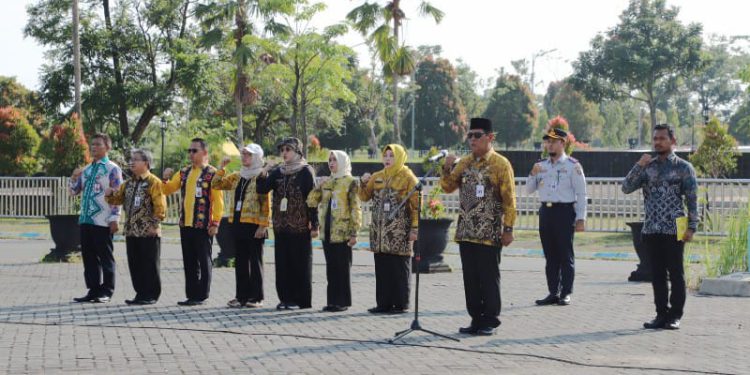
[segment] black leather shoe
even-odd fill
[[[477,332],[478,328],[470,325],[471,326],[465,327],[460,327],[458,331],[462,334],[474,334]]]
[[[348,308],[349,307],[345,306],[331,305],[333,306],[329,306],[329,310],[326,311],[333,312],[342,312],[348,310]]]
[[[369,309],[368,308],[368,312],[374,314],[380,314],[385,313],[390,311],[390,309],[388,308],[377,306]]]
[[[676,330],[680,329],[680,323],[681,323],[680,319],[676,318],[667,321],[664,326],[664,329],[672,330]]]
[[[284,310],[286,308],[286,304],[282,303],[279,303],[278,305],[277,303],[276,310]]]
[[[135,300],[133,304],[136,305],[151,305],[156,303],[157,301],[154,299],[137,299],[139,300]]]
[[[86,296],[73,298],[74,301],[79,303],[90,302],[94,302],[95,298],[96,297],[87,294]]]
[[[559,298],[558,305],[565,306],[570,305],[571,301],[571,297],[568,293],[568,295],[564,295]]]
[[[204,302],[200,300],[186,299],[188,300],[183,301],[179,301],[177,304],[181,306],[193,306],[202,305]]]
[[[389,313],[392,314],[403,314],[408,312],[408,308],[399,307],[395,307],[391,309],[390,309]]]
[[[664,328],[668,321],[667,317],[663,316],[658,316],[657,314],[657,317],[651,321],[650,322],[646,322],[642,325],[646,329],[660,329]]]
[[[322,308],[323,313],[324,312],[329,312],[333,310],[331,309],[335,306],[330,305],[327,305]]]
[[[538,300],[535,301],[536,304],[541,306],[542,305],[550,305],[558,303],[560,299],[557,295],[549,294],[548,296],[542,299]]]
[[[125,300],[125,303],[128,305],[137,305],[140,300],[137,298],[133,298],[135,299],[131,299]]]
[[[101,297],[97,297],[92,301],[95,303],[105,303],[110,301],[110,297],[108,296],[99,296]]]
[[[480,336],[490,336],[495,334],[496,329],[491,327],[486,327],[482,328],[478,328],[474,334]]]

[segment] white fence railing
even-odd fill
[[[68,178],[33,178],[0,177],[0,217],[25,218],[40,218],[46,215],[78,213],[76,200],[67,193]],[[587,230],[606,232],[628,232],[627,222],[643,220],[643,200],[640,192],[626,195],[621,192],[621,178],[587,178],[588,207]],[[699,211],[704,223],[710,223],[700,227],[703,234],[724,234],[730,219],[738,209],[747,207],[750,194],[750,180],[710,179],[699,179]],[[525,194],[524,187],[526,178],[516,178],[517,212],[516,229],[538,230],[537,215],[539,202],[536,194]],[[178,221],[180,199],[178,194],[173,194],[168,197],[168,209],[166,223],[175,225]],[[455,217],[458,211],[458,194],[441,194],[448,216]],[[424,196],[437,185],[437,178],[429,178],[423,192]],[[364,225],[370,224],[369,204],[363,204]],[[226,192],[225,199],[231,200],[231,192]],[[231,205],[226,205],[228,214]]]

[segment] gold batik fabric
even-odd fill
[[[362,201],[372,201],[372,223],[370,229],[370,246],[372,251],[376,253],[382,253],[411,256],[412,252],[411,246],[408,240],[410,229],[418,227],[418,193],[413,194],[399,210],[399,205],[419,181],[410,169],[406,168],[386,181],[385,174],[381,171],[374,173],[366,185],[360,185],[359,196]]]
[[[271,199],[270,194],[261,194],[257,193],[257,177],[253,177],[250,181],[243,181],[246,185],[241,210],[240,223],[256,224],[265,227],[270,226],[270,213]],[[227,175],[224,169],[217,171],[211,182],[212,189],[235,191],[242,180],[238,171]],[[234,219],[234,215],[229,215],[228,220],[231,224]],[[232,210],[235,209],[237,202],[232,202]]]
[[[314,208],[319,206],[319,214],[320,230],[321,236],[325,236],[326,230],[326,216],[330,203],[331,211],[332,226],[330,229],[330,234],[331,238],[321,238],[331,243],[338,243],[347,242],[350,237],[356,237],[358,231],[361,225],[361,211],[359,199],[357,195],[358,188],[356,180],[350,176],[342,177],[328,180],[310,192],[308,196],[307,203],[309,207]]]
[[[500,247],[503,227],[513,227],[516,218],[515,197],[515,186],[513,170],[507,159],[492,150],[482,157],[476,158],[471,155],[462,158],[454,169],[449,173],[442,176],[440,182],[443,189],[449,193],[459,189],[460,205],[459,217],[455,237],[456,242],[469,242]],[[478,190],[483,190],[483,194],[478,194]]]
[[[161,236],[161,228],[160,223],[166,216],[166,198],[162,191],[162,182],[150,172],[143,176],[130,179],[120,186],[120,189],[111,196],[105,198],[109,204],[122,205],[126,216],[123,233],[126,237],[148,237]]]

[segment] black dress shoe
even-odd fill
[[[542,299],[538,300],[535,301],[536,304],[541,306],[542,305],[550,305],[558,303],[560,299],[557,295],[556,295],[551,294],[546,297]]]
[[[664,326],[664,329],[672,330],[676,330],[680,329],[680,324],[681,322],[679,318],[674,318],[667,321]]]
[[[284,310],[286,308],[286,304],[282,303],[279,303],[278,305],[277,303],[276,310]]]
[[[330,305],[326,311],[331,312],[342,312],[348,310],[348,307],[346,306]]]
[[[565,306],[570,305],[571,301],[571,297],[568,293],[568,295],[564,295],[559,298],[558,305]]]
[[[324,312],[329,312],[333,310],[331,309],[335,306],[330,305],[327,305],[322,308],[323,313]]]
[[[181,306],[193,306],[202,305],[204,302],[202,300],[198,300],[188,299],[184,301],[179,301],[177,304]]]
[[[154,299],[138,299],[140,300],[135,300],[133,304],[136,305],[151,305],[156,303],[158,301]]]
[[[390,309],[385,307],[375,306],[377,307],[375,307],[368,309],[368,312],[374,314],[380,314],[385,313],[390,311]]]
[[[135,299],[131,299],[125,300],[125,303],[128,305],[134,305],[138,304],[139,300],[138,298],[133,298]]]
[[[86,296],[73,298],[74,301],[79,303],[90,302],[94,302],[94,301],[96,297],[92,296],[87,294]]]
[[[646,329],[660,329],[664,328],[668,321],[668,318],[665,316],[660,316],[656,315],[658,316],[650,322],[645,322],[642,326]]]
[[[474,334],[477,332],[478,328],[470,325],[471,326],[465,327],[460,327],[459,329],[459,333],[464,334]]]
[[[481,328],[478,328],[474,334],[480,336],[489,336],[495,334],[496,329],[491,327],[485,327]]]
[[[92,301],[95,303],[105,303],[110,301],[110,297],[108,296],[99,296],[101,297],[97,297]]]
[[[390,309],[389,313],[392,314],[404,314],[408,312],[408,308],[400,307],[395,307],[391,309]]]

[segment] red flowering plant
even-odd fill
[[[44,161],[44,165],[47,175],[52,176],[69,176],[75,168],[90,163],[91,160],[88,145],[82,129],[80,118],[74,113],[69,120],[53,126],[43,140],[39,150],[40,155]]]
[[[577,141],[574,135],[570,130],[569,125],[567,121],[564,117],[558,115],[550,120],[549,121],[545,129],[544,134],[546,134],[552,129],[558,128],[564,130],[568,134],[565,146],[565,152],[569,157],[575,149],[579,148],[584,149],[588,148],[588,144],[583,143]],[[543,159],[547,157],[547,152],[545,148],[542,154]]]
[[[440,195],[444,193],[444,192],[440,186],[436,186],[431,190],[424,200],[422,210],[422,214],[424,219],[439,219],[445,217],[445,206],[443,202],[440,198]]]

